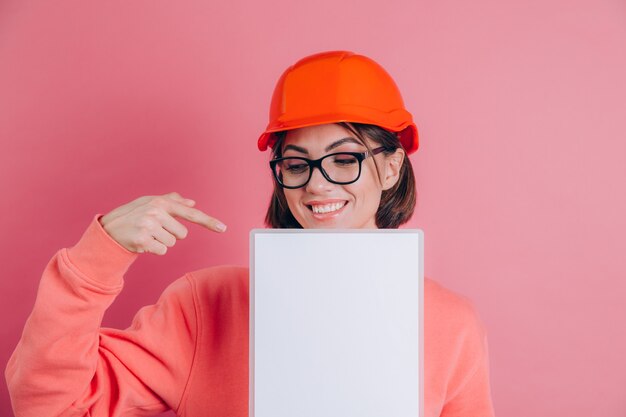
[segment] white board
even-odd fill
[[[418,229],[387,230],[255,229],[250,234],[250,381],[249,417],[415,417],[423,414],[423,232]]]

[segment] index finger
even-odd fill
[[[180,203],[176,203],[169,206],[168,213],[176,217],[179,217],[189,221],[200,225],[217,232],[224,232],[227,226],[217,219],[209,215],[198,209],[184,205]]]

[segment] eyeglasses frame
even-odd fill
[[[269,161],[270,167],[274,177],[279,185],[284,188],[291,189],[296,189],[306,186],[312,177],[313,169],[316,168],[320,171],[325,179],[331,183],[339,185],[347,185],[356,182],[360,177],[362,170],[362,161],[371,156],[377,155],[385,150],[385,146],[381,146],[364,152],[337,152],[325,155],[319,159],[313,160],[307,158],[294,156],[277,158]],[[359,171],[357,176],[353,181],[345,182],[339,182],[331,179],[322,167],[322,160],[335,155],[352,155],[359,161]],[[302,185],[296,186],[287,186],[281,182],[275,169],[276,164],[287,159],[299,159],[305,161],[309,167],[309,175],[307,180]]]

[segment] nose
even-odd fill
[[[315,167],[311,173],[311,177],[309,181],[305,187],[307,191],[313,194],[319,194],[319,193],[331,190],[333,186],[322,174],[319,167]]]

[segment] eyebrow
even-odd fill
[[[363,144],[352,137],[345,137],[334,142],[325,148],[325,153],[340,146],[345,143],[355,143],[361,145]],[[289,144],[291,145],[286,145],[284,149],[283,148],[283,153],[290,149],[294,150],[301,153],[308,155],[310,153],[306,149],[299,146]]]

